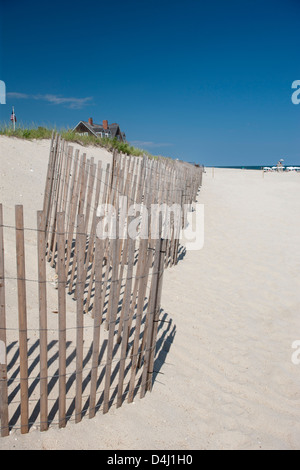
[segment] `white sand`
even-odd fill
[[[26,436],[13,431],[9,437],[0,439],[0,449],[270,449],[300,449],[300,366],[292,363],[292,342],[300,338],[300,174],[266,174],[256,171],[215,169],[214,179],[209,168],[205,174],[198,202],[205,203],[205,247],[199,252],[188,252],[178,265],[165,272],[162,302],[163,314],[170,323],[164,334],[169,341],[169,349],[165,346],[154,367],[159,371],[152,391],[143,399],[136,398],[134,404],[124,403],[121,409],[112,408],[106,416],[100,412],[90,421],[86,416],[80,424],[69,423],[64,430],[54,426],[42,434],[34,427]],[[47,162],[48,142],[26,142],[1,137],[1,185],[0,202],[4,203],[5,217],[13,221],[13,208],[16,203],[27,204],[27,225],[35,227],[35,212],[41,205]]]

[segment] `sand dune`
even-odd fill
[[[94,419],[84,419],[78,424],[69,423],[65,430],[54,427],[43,433],[34,428],[26,436],[13,431],[9,437],[0,439],[0,449],[272,449],[300,449],[300,366],[292,363],[292,342],[300,338],[300,221],[300,174],[263,174],[258,171],[215,169],[214,176],[207,168],[197,202],[205,204],[205,245],[201,251],[188,251],[176,267],[170,268],[165,272],[162,302],[163,315],[169,323],[165,333],[167,341],[155,364],[156,377],[152,393],[147,393],[145,399],[136,398],[134,404],[125,404],[119,409],[112,408],[106,416],[98,413]],[[35,211],[40,209],[47,163],[48,142],[27,142],[1,137],[1,183],[0,200],[4,205],[5,214],[12,222],[14,203],[25,203],[27,223],[35,226]],[[97,149],[94,157],[109,159],[109,154]]]

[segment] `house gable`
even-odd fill
[[[73,132],[80,133],[80,134],[93,135],[96,137],[98,137],[92,126],[89,125],[89,123],[82,121],[81,121],[77,124],[78,125],[74,127]]]

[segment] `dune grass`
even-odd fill
[[[83,135],[76,133],[69,129],[57,129],[41,126],[35,126],[29,127],[21,125],[17,125],[14,131],[13,127],[6,124],[0,124],[0,135],[4,135],[10,137],[14,137],[31,140],[36,139],[50,139],[53,131],[59,133],[66,141],[78,143],[84,146],[92,146],[103,147],[110,151],[114,149],[127,155],[140,156],[144,154],[152,158],[157,158],[148,152],[142,149],[133,146],[126,142],[121,142],[116,139],[102,138],[97,138],[92,135]]]

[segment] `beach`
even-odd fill
[[[85,418],[78,424],[71,422],[63,430],[54,425],[42,434],[35,424],[25,436],[13,430],[9,437],[0,438],[0,449],[128,449],[179,450],[200,449],[300,449],[300,366],[292,362],[292,343],[300,338],[300,220],[300,173],[264,173],[254,170],[216,169],[207,168],[197,202],[204,205],[204,247],[198,251],[187,251],[177,265],[165,270],[161,308],[166,322],[164,347],[156,359],[154,389],[142,399],[137,396],[132,404],[124,403],[121,408],[112,407],[107,414],[97,413],[94,419]],[[36,227],[36,211],[41,209],[48,159],[49,141],[25,141],[1,136],[1,178],[0,201],[3,205],[5,220],[8,224],[14,224],[14,204],[24,204],[25,227]],[[87,154],[108,163],[112,155],[104,149],[86,148]],[[11,262],[6,263],[6,275],[14,274],[15,252],[11,249]],[[30,249],[35,250],[33,234],[27,233],[26,243]],[[9,292],[7,298],[8,305],[18,302],[14,293]],[[36,276],[36,267],[28,265],[29,274]]]

